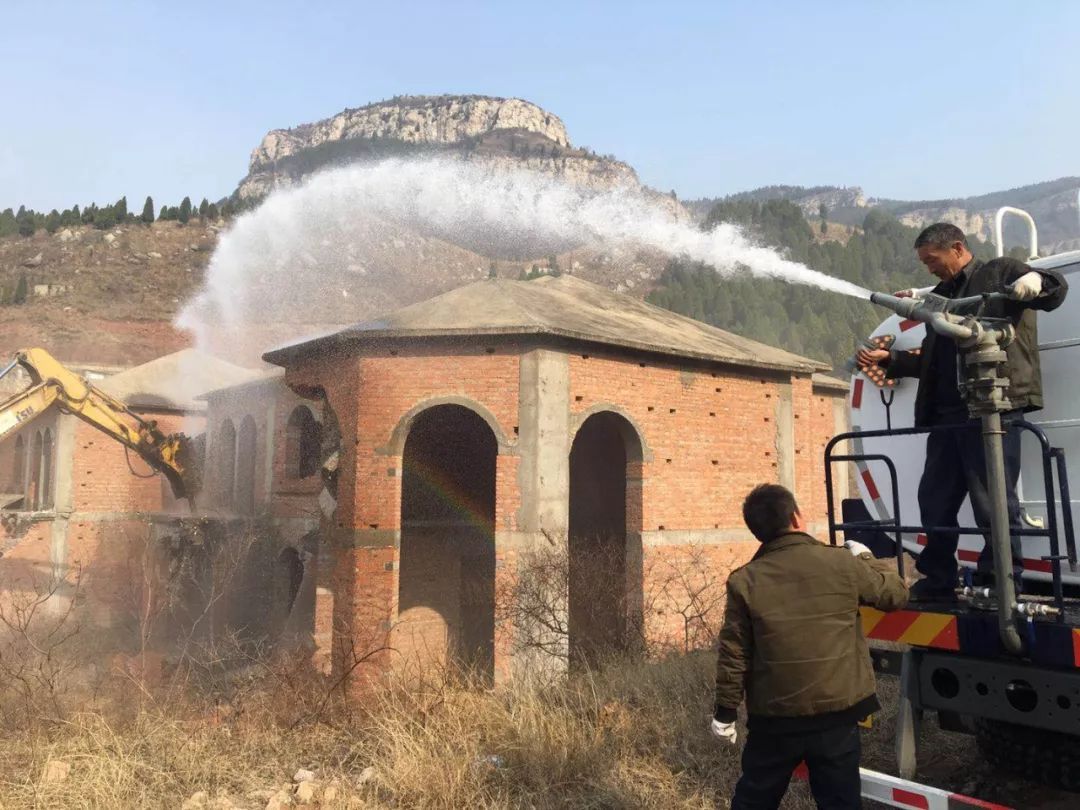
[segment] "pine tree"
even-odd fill
[[[22,207],[19,208],[20,213],[16,217],[18,228],[18,232],[20,236],[27,237],[33,236],[35,229],[35,224],[32,212],[28,212]]]
[[[151,196],[146,197],[140,218],[141,222],[146,224],[150,224],[155,220],[154,209],[154,204]]]
[[[181,202],[177,216],[178,221],[182,224],[186,224],[190,220],[192,209],[192,205],[189,197],[185,196]]]
[[[26,275],[22,274],[20,277],[12,297],[12,303],[18,305],[26,302],[28,294],[28,283]]]
[[[124,196],[113,205],[115,220],[118,222],[124,222],[127,218],[128,212],[126,196]]]
[[[53,208],[46,217],[45,226],[46,231],[50,234],[55,234],[60,226],[61,215]]]
[[[209,207],[209,203],[207,199],[203,198],[199,205],[198,212],[200,219],[206,219]]]
[[[219,212],[216,204],[212,203],[208,206],[207,217],[212,221],[217,221],[219,218]]]

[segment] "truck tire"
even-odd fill
[[[995,767],[1033,781],[1065,790],[1080,792],[1080,736],[980,718],[974,720],[978,747],[989,763]]]

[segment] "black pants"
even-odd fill
[[[969,428],[928,433],[925,465],[918,494],[922,525],[928,527],[959,527],[957,514],[965,497],[969,495],[977,527],[989,529],[991,522],[991,500],[986,481],[985,458],[980,422],[968,419]],[[957,578],[956,552],[960,536],[955,531],[928,532],[927,544],[918,558],[917,567],[934,586],[954,588]],[[1009,425],[1020,415],[1014,412],[1003,416],[1003,425],[1007,427],[1003,440],[1007,500],[1010,526],[1017,527],[1020,521],[1020,510],[1016,489],[1020,468],[1020,430]],[[988,532],[984,535],[985,545],[978,562],[978,570],[993,572],[993,551]],[[1022,554],[1020,538],[1014,535],[1011,539],[1013,565],[1018,581],[1022,570]],[[944,416],[936,424],[957,423],[961,418]]]
[[[805,760],[809,771],[809,783],[819,810],[857,810],[861,808],[859,763],[860,759],[860,739],[857,724],[849,723],[819,731],[789,733],[750,731],[742,757],[742,775],[737,785],[732,803],[732,810],[774,810],[779,806],[795,768]]]

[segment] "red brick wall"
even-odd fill
[[[73,508],[75,512],[102,513],[144,513],[171,510],[174,504],[168,482],[135,453],[87,423],[77,420],[75,424],[74,448],[71,463]],[[145,413],[143,417],[156,420],[163,433],[185,432],[192,437],[203,430],[204,417],[175,414]]]
[[[351,527],[397,529],[400,525],[400,455],[389,456],[377,451],[389,443],[396,427],[407,413],[430,398],[452,396],[463,397],[480,405],[494,416],[503,435],[513,442],[518,415],[519,356],[503,349],[490,355],[480,348],[471,350],[442,350],[438,353],[402,352],[397,356],[390,355],[366,357],[359,360],[360,387],[353,394],[359,406],[356,452],[355,510]],[[497,476],[497,527],[508,527],[517,504],[516,481],[508,468]]]
[[[578,353],[570,356],[570,389],[572,414],[579,415],[594,407],[614,404],[638,426],[650,457],[644,464],[643,530],[685,530],[742,529],[741,501],[755,484],[777,480],[776,405],[781,378],[730,371],[686,371],[675,366]],[[794,382],[796,425],[796,495],[801,499],[811,494],[803,413],[809,383]]]

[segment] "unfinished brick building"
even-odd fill
[[[69,597],[78,595],[81,618],[100,632],[123,623],[132,611],[133,587],[140,577],[132,570],[138,549],[161,527],[187,511],[187,504],[175,502],[169,484],[134,453],[85,422],[55,405],[0,441],[0,592],[10,596],[56,588],[53,610],[61,612]],[[110,375],[80,370],[90,382],[123,402],[144,419],[156,421],[163,432],[203,433],[206,404],[193,395],[211,387],[238,384],[259,374],[189,349]]]
[[[354,646],[377,630],[388,630],[401,661],[466,665],[491,680],[504,680],[540,651],[557,661],[594,659],[626,642],[628,628],[641,628],[647,640],[674,639],[687,632],[686,618],[654,593],[659,570],[676,571],[687,561],[724,573],[755,550],[741,521],[741,499],[759,481],[780,481],[793,489],[816,530],[825,518],[822,447],[844,424],[844,384],[819,375],[822,364],[693,321],[566,275],[526,282],[491,280],[470,285],[371,322],[270,352],[264,359],[285,368],[285,383],[300,396],[319,402],[340,433],[335,502],[323,526],[312,618],[314,632]],[[553,551],[566,557],[569,574],[545,580],[554,616],[538,632],[506,603],[520,595],[528,564]],[[220,420],[212,398],[210,448]],[[586,560],[604,560],[582,577]]]

